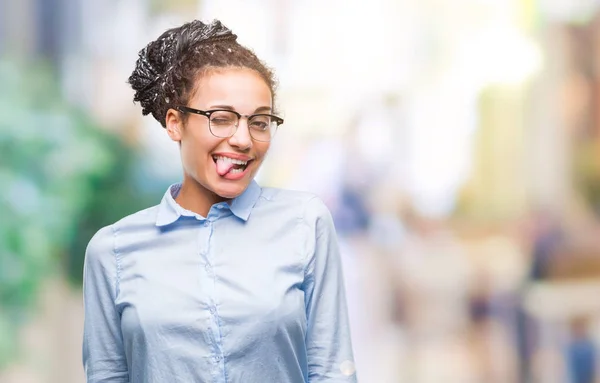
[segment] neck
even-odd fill
[[[196,181],[186,176],[185,175],[180,192],[175,200],[180,206],[187,210],[191,211],[204,217],[207,217],[209,211],[212,205],[219,202],[225,201],[226,199],[205,188]]]

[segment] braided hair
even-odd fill
[[[273,72],[249,49],[239,44],[236,35],[216,19],[210,24],[195,20],[166,31],[155,40],[151,42],[139,52],[135,68],[127,81],[135,92],[133,101],[141,103],[143,115],[151,114],[162,126],[166,128],[166,113],[173,105],[187,105],[195,90],[196,79],[212,69],[232,67],[237,68],[246,68],[254,70],[261,76],[269,87],[274,100],[276,82]]]

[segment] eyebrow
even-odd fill
[[[235,111],[235,107],[228,105],[213,105],[208,108],[210,109],[221,109]],[[267,106],[262,106],[255,109],[254,113],[266,112],[270,112],[272,110],[271,107]]]

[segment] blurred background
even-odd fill
[[[599,382],[600,304],[600,0],[104,0],[4,0],[0,6],[0,383],[72,383],[85,381],[81,365],[82,308],[81,279],[85,246],[96,230],[142,208],[157,204],[167,187],[181,178],[178,150],[155,120],[143,116],[126,82],[141,48],[165,30],[190,20],[219,18],[276,70],[280,81],[278,105],[285,119],[258,179],[263,184],[319,193],[333,213],[341,243],[359,381],[369,383],[452,383]]]

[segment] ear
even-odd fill
[[[166,119],[165,117],[166,125],[166,129],[168,134],[170,138],[174,141],[180,142],[182,140],[183,130],[183,121],[179,112],[173,109],[169,109],[166,114]]]

